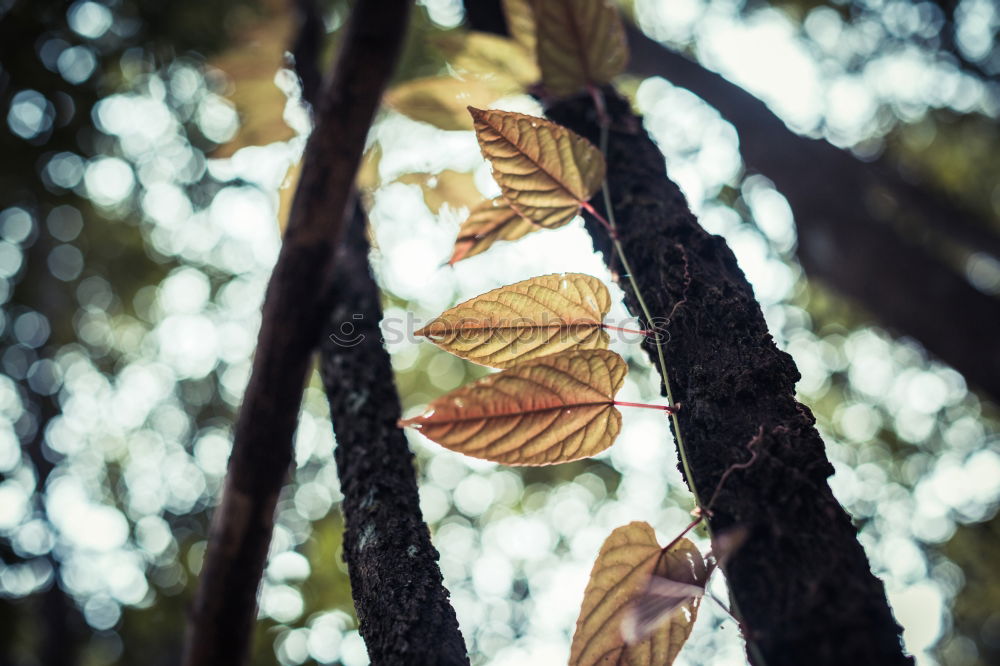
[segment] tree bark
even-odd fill
[[[325,331],[330,334],[321,341],[321,370],[337,441],[335,455],[344,499],[341,506],[345,516],[344,556],[348,565],[356,611],[372,663],[380,666],[469,665],[466,648],[437,563],[439,558],[421,514],[413,458],[405,437],[397,424],[401,411],[389,357],[382,344],[379,324],[382,318],[380,295],[369,268],[365,216],[359,204],[338,255],[334,296]]]
[[[832,495],[826,479],[833,473],[810,411],[793,398],[799,374],[790,356],[775,347],[752,291],[723,238],[705,233],[689,210],[681,191],[667,178],[663,157],[625,101],[610,89],[605,92],[612,124],[607,155],[609,184],[621,242],[652,316],[665,324],[658,329],[667,336],[666,358],[692,478],[703,505],[718,491],[708,522],[715,535],[739,525],[747,530],[748,538],[724,567],[734,602],[742,618],[750,659],[755,666],[820,666],[912,664],[900,648],[900,629],[890,612],[881,582],[873,576],[850,519]],[[598,143],[599,129],[590,97],[582,96],[555,104],[548,112],[551,118]],[[588,219],[588,230],[610,266],[615,259],[607,231]],[[620,281],[632,313],[639,312],[636,296],[627,281]],[[731,466],[747,462],[754,454],[757,458],[747,468],[733,470],[721,490],[718,483]],[[655,345],[650,337],[643,346],[655,357]]]
[[[320,305],[332,272],[332,250],[338,238],[370,124],[384,88],[395,67],[408,19],[410,3],[406,0],[375,0],[355,4],[333,73],[325,83],[316,118],[316,125],[307,145],[300,179],[280,254],[267,289],[253,370],[235,427],[233,448],[221,503],[215,513],[199,587],[190,615],[184,654],[186,666],[214,666],[246,663],[255,619],[256,595],[270,542],[276,502],[292,458],[292,440],[310,359],[319,337],[324,313]]]
[[[997,326],[1000,321],[1000,300],[978,291],[963,276],[939,258],[930,246],[944,241],[961,243],[1000,258],[1000,239],[989,223],[950,203],[927,187],[908,182],[885,165],[865,163],[826,142],[795,135],[764,103],[721,76],[655,42],[633,26],[627,26],[631,55],[629,72],[647,76],[658,75],[699,95],[735,126],[739,134],[741,152],[748,165],[770,178],[792,207],[798,232],[798,257],[806,273],[859,303],[887,328],[915,338],[932,353],[964,375],[968,381],[1000,403],[1000,346],[995,344]]]

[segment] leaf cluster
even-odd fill
[[[532,466],[567,462],[596,455],[611,446],[621,430],[622,417],[614,401],[628,368],[621,356],[607,349],[609,340],[603,321],[611,305],[607,287],[593,276],[571,273],[535,277],[482,294],[446,311],[417,332],[446,351],[479,364],[503,369],[433,400],[422,415],[401,421],[444,447],[466,455],[509,465]],[[691,542],[680,538],[661,549],[649,524],[633,523],[615,530],[604,544],[591,576],[573,643],[570,664],[671,664],[690,633],[707,576],[706,563]],[[523,114],[469,107],[468,111],[482,152],[490,165],[502,196],[480,203],[460,229],[450,264],[483,253],[498,240],[514,240],[537,230],[560,228],[576,217],[605,182],[606,165],[601,151],[586,139],[551,121]],[[504,5],[514,39],[472,35],[448,41],[457,70],[474,82],[473,91],[487,87],[508,91],[519,82],[507,66],[534,48],[544,90],[560,96],[606,84],[623,69],[627,56],[622,25],[614,6],[603,0],[536,2],[508,0]],[[451,115],[463,92],[449,98],[451,90],[469,90],[458,77],[413,82],[389,97],[390,106],[449,130],[467,126]]]

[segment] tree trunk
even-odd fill
[[[906,181],[886,165],[864,163],[830,144],[795,134],[760,100],[719,75],[653,41],[632,25],[628,27],[631,72],[647,76],[658,75],[694,92],[719,111],[740,133],[740,150],[748,165],[770,178],[792,207],[798,232],[798,257],[806,272],[863,306],[882,324],[896,332],[914,337],[929,351],[959,371],[974,385],[1000,403],[1000,347],[995,344],[997,324],[1000,320],[1000,300],[979,291],[933,251],[933,246],[957,242],[1000,258],[1000,239],[989,223],[954,205],[929,189]]]
[[[735,606],[742,617],[751,662],[756,666],[820,666],[912,664],[900,648],[900,629],[892,617],[881,582],[873,576],[850,519],[833,496],[826,480],[833,472],[809,410],[793,398],[799,374],[790,356],[775,347],[751,288],[724,240],[701,229],[677,187],[667,178],[663,157],[625,101],[610,90],[605,92],[612,122],[607,155],[609,184],[621,242],[644,297],[667,340],[666,356],[685,447],[701,504],[709,503],[727,469],[757,457],[749,467],[733,470],[711,508],[709,523],[715,535],[739,525],[747,529],[749,538],[724,566]],[[548,112],[551,118],[598,143],[599,129],[590,97],[583,96],[555,104]],[[610,265],[613,252],[607,231],[589,219],[587,229]],[[631,312],[639,312],[636,296],[627,281],[621,281]],[[644,346],[655,358],[655,344],[648,338]]]
[[[344,499],[341,507],[345,515],[344,556],[348,565],[356,611],[372,663],[378,666],[469,665],[466,649],[437,564],[438,556],[421,513],[412,455],[398,423],[401,411],[389,357],[382,344],[379,324],[382,318],[380,295],[369,268],[365,216],[359,204],[338,255],[333,304],[325,329],[328,334],[321,342],[321,373],[328,398],[337,442],[335,454]]]
[[[256,615],[256,595],[270,543],[276,502],[292,458],[292,439],[312,353],[320,335],[323,316],[321,301],[331,276],[333,248],[338,240],[369,127],[385,86],[394,69],[407,24],[410,4],[407,0],[373,0],[355,4],[332,76],[327,80],[303,161],[303,167],[279,258],[268,286],[252,372],[235,428],[233,449],[221,502],[214,516],[199,587],[191,612],[184,658],[186,666],[214,666],[245,664]]]

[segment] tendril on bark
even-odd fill
[[[653,323],[653,318],[631,269],[623,247],[618,236],[614,212],[607,177],[602,182],[602,191],[607,218],[603,217],[588,204],[583,207],[607,227],[618,258],[633,290],[647,325]],[[677,409],[672,409],[670,413],[673,424],[678,451],[685,478],[692,493],[697,506],[703,515],[706,509],[702,504],[690,466],[681,430]],[[610,120],[606,114],[603,93],[595,87],[590,88],[598,115],[600,131],[599,150],[606,157]],[[673,395],[665,359],[664,342],[660,335],[655,335],[653,341],[656,348],[658,362],[664,388],[669,405],[676,405]]]
[[[607,177],[602,182],[602,192],[607,219],[595,211],[588,203],[583,207],[607,228],[617,256],[628,279],[647,325],[652,323],[653,319],[637,282],[634,277],[618,235]],[[704,526],[711,541],[715,538],[709,522],[710,506],[703,505],[691,470],[679,422],[678,411],[675,407],[670,413],[674,429],[675,439],[684,476],[695,500],[697,516],[671,545],[701,522]],[[599,139],[599,148],[602,155],[607,156],[610,120],[607,114],[603,92],[594,86],[587,87],[594,101],[600,130]],[[731,614],[741,626],[749,650],[753,656],[756,664],[767,666],[757,642],[752,640],[735,598],[731,596]],[[661,376],[668,403],[676,407],[665,359],[664,343],[662,336],[656,335],[654,339]],[[740,467],[749,466],[752,460]]]

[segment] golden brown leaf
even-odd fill
[[[459,261],[482,253],[498,241],[513,241],[542,228],[513,210],[505,199],[498,197],[492,200],[484,201],[472,210],[469,217],[460,227],[454,250],[449,263],[453,264]]]
[[[530,359],[574,349],[606,349],[610,340],[603,326],[603,319],[610,307],[610,296],[604,284],[592,276],[576,273],[567,273],[536,277],[490,291],[449,309],[415,334],[424,336],[446,351],[483,365],[502,368]]]
[[[501,188],[503,195],[518,212],[543,227],[554,228],[567,223],[579,212],[581,205],[589,200],[601,185],[605,174],[605,163],[600,151],[584,138],[561,126],[544,119],[517,113],[493,110],[484,110],[469,107],[483,155],[491,162],[494,177]]]
[[[259,14],[242,20],[234,29],[231,39],[234,45],[210,61],[211,65],[224,72],[232,84],[226,96],[234,105],[240,117],[240,126],[233,138],[213,151],[212,157],[226,158],[245,146],[262,145],[290,139],[296,134],[284,121],[283,116],[287,98],[274,82],[276,73],[285,66],[285,53],[289,48],[294,35],[295,19],[290,3],[283,0],[270,0],[262,3]]]
[[[504,94],[490,86],[487,82],[472,78],[464,80],[448,76],[415,79],[404,82],[394,87],[385,94],[385,102],[389,107],[415,120],[425,122],[445,130],[468,130],[473,127],[466,111],[468,105],[487,106]]]
[[[418,185],[422,190],[425,202],[430,210],[437,215],[445,203],[457,208],[470,207],[481,200],[482,195],[476,186],[472,172],[460,172],[446,169],[436,174],[420,173],[410,173],[399,177],[397,182]]]
[[[532,466],[567,462],[595,455],[609,447],[621,430],[621,415],[613,404],[615,394],[624,382],[627,366],[620,356],[608,350],[567,351],[524,362],[460,388],[431,402],[423,415],[403,421],[401,425],[413,427],[442,446],[467,455],[510,465]]]
[[[501,0],[509,31],[514,40],[522,44],[529,53],[534,53],[536,46],[536,31],[534,14],[531,4],[531,0]]]
[[[709,568],[694,545],[685,539],[681,539],[662,554],[656,570],[644,589],[631,603],[622,622],[621,631],[625,641],[629,646],[640,645],[662,629],[665,623],[674,623],[671,629],[671,640],[677,639],[676,651],[668,655],[672,661],[691,629],[709,574]]]
[[[440,49],[445,53],[448,63],[462,78],[475,77],[488,83],[492,89],[505,94],[519,93],[527,86],[540,80],[540,72],[533,53],[513,39],[482,32],[464,31],[444,35],[435,40]]]
[[[380,144],[376,142],[371,145],[363,154],[356,178],[356,184],[359,189],[363,191],[371,191],[377,188],[381,182],[379,171],[379,167],[382,157],[382,149]]]
[[[666,552],[662,551],[650,526],[643,522],[634,522],[613,531],[603,545],[592,570],[571,646],[570,666],[591,666],[599,664],[622,664],[630,666],[668,666],[672,664],[691,631],[699,603],[696,597],[684,602],[641,642],[628,645],[623,637],[622,622],[635,602],[646,594],[653,576],[684,581],[693,586],[704,585],[704,564],[695,546],[686,539],[681,539]]]
[[[628,57],[624,28],[617,8],[608,0],[535,0],[533,4],[537,29],[537,58],[541,69],[543,82],[550,92],[558,96],[565,96],[575,93],[589,84],[598,86],[607,83],[624,70]]]
[[[286,173],[278,192],[279,198],[277,216],[279,229],[282,234],[286,230],[296,189],[300,178],[302,161],[300,160],[290,165]]]

